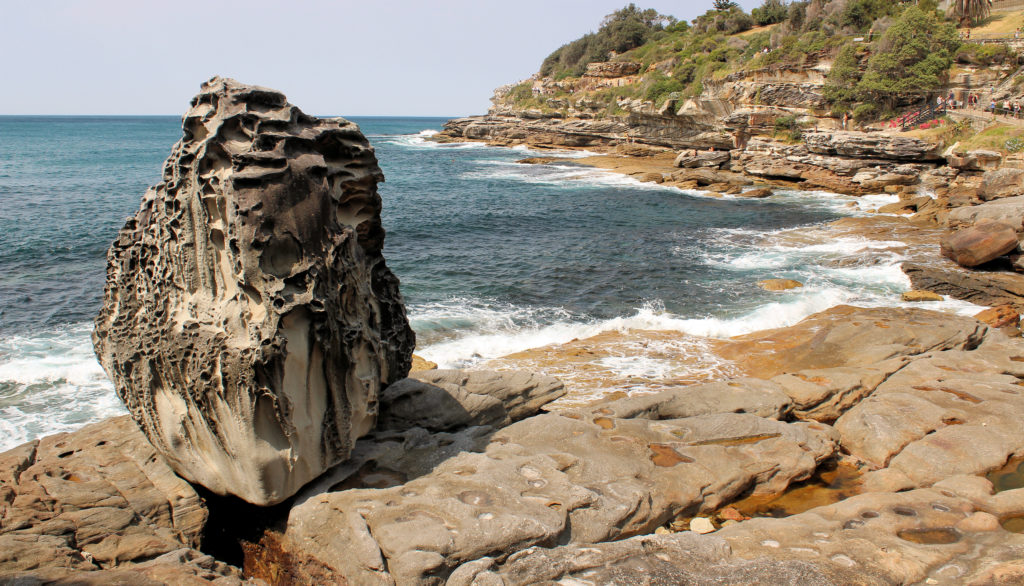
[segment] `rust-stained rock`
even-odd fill
[[[107,283],[93,338],[97,356],[138,425],[179,474],[220,494],[233,494],[257,505],[280,502],[349,453],[355,439],[373,428],[380,389],[407,375],[414,342],[394,276],[380,254],[384,239],[376,184],[384,179],[371,147],[356,125],[342,119],[316,119],[301,112],[279,92],[216,77],[203,85],[183,120],[183,134],[165,165],[162,182],[145,193],[139,212],[128,220],[108,254]]]

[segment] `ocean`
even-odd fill
[[[387,237],[384,254],[401,287],[418,341],[418,354],[445,367],[470,367],[525,349],[568,342],[610,330],[670,330],[698,336],[725,337],[789,324],[837,304],[898,305],[898,294],[910,287],[898,264],[908,254],[902,243],[847,234],[810,240],[792,237],[793,229],[815,227],[843,217],[864,216],[894,196],[847,197],[823,192],[780,191],[769,199],[715,198],[572,164],[524,165],[515,161],[539,154],[524,148],[501,148],[475,144],[439,144],[428,139],[441,128],[445,118],[353,117],[375,147],[387,181],[380,186]],[[71,430],[124,411],[92,352],[90,334],[105,280],[105,251],[128,215],[133,215],[146,188],[159,180],[162,164],[181,133],[178,117],[0,117],[0,451],[45,434]],[[764,278],[793,278],[806,286],[783,293],[762,291],[755,283]],[[947,301],[940,307],[966,313],[977,310],[968,304]],[[625,356],[621,369],[644,368]]]

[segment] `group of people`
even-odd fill
[[[980,109],[980,96],[974,92],[968,93],[964,100],[958,100],[952,91],[947,97],[940,96],[936,98],[936,106],[940,109],[944,108],[951,109]],[[990,100],[983,110],[996,114],[1001,114],[1017,118],[1021,118],[1022,108],[1021,103],[1017,101],[1006,100],[997,103],[995,100]]]

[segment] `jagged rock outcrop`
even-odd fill
[[[916,138],[878,132],[869,133],[857,132],[829,131],[831,132],[808,132],[803,135],[803,139],[810,152],[816,154],[860,158],[876,158],[917,162],[930,161],[944,161],[941,151],[942,144]]]
[[[587,64],[584,75],[593,77],[614,78],[637,74],[641,68],[641,64],[636,62],[621,61],[619,62],[595,62]]]
[[[349,453],[356,438],[373,428],[381,388],[407,375],[414,343],[395,278],[380,254],[384,239],[376,183],[384,180],[371,147],[356,125],[342,119],[319,120],[303,113],[278,92],[216,77],[203,85],[183,120],[183,135],[165,165],[163,181],[144,195],[140,211],[127,221],[109,252],[105,297],[93,337],[97,355],[137,424],[178,473],[221,494],[233,494],[258,505],[280,502]]]
[[[201,498],[188,483],[176,476],[128,417],[119,417],[85,427],[76,433],[47,436],[0,454],[0,583],[5,583],[5,575],[32,573],[42,578],[57,579],[71,572],[91,572],[120,564],[143,561],[184,548],[198,547],[209,514]]]
[[[915,289],[931,291],[950,297],[971,302],[979,305],[994,306],[1008,304],[1018,308],[1024,307],[1024,275],[1008,272],[964,270],[951,263],[947,266],[936,266],[911,263],[903,263],[902,271],[909,277]]]

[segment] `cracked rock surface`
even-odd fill
[[[0,583],[4,583],[4,574],[34,572],[54,578],[71,571],[92,571],[127,563],[142,562],[182,548],[197,547],[208,513],[197,492],[166,465],[128,417],[119,417],[85,427],[73,434],[59,434],[35,440],[0,455]]]
[[[136,423],[178,474],[221,494],[233,494],[260,506],[280,502],[350,453],[355,439],[373,428],[381,390],[408,373],[414,341],[395,278],[380,254],[384,240],[377,183],[384,180],[371,147],[356,125],[342,119],[317,119],[304,114],[277,91],[215,77],[203,85],[183,120],[183,136],[166,162],[161,183],[147,191],[138,212],[126,222],[108,253],[107,283],[93,338],[97,356]]]

